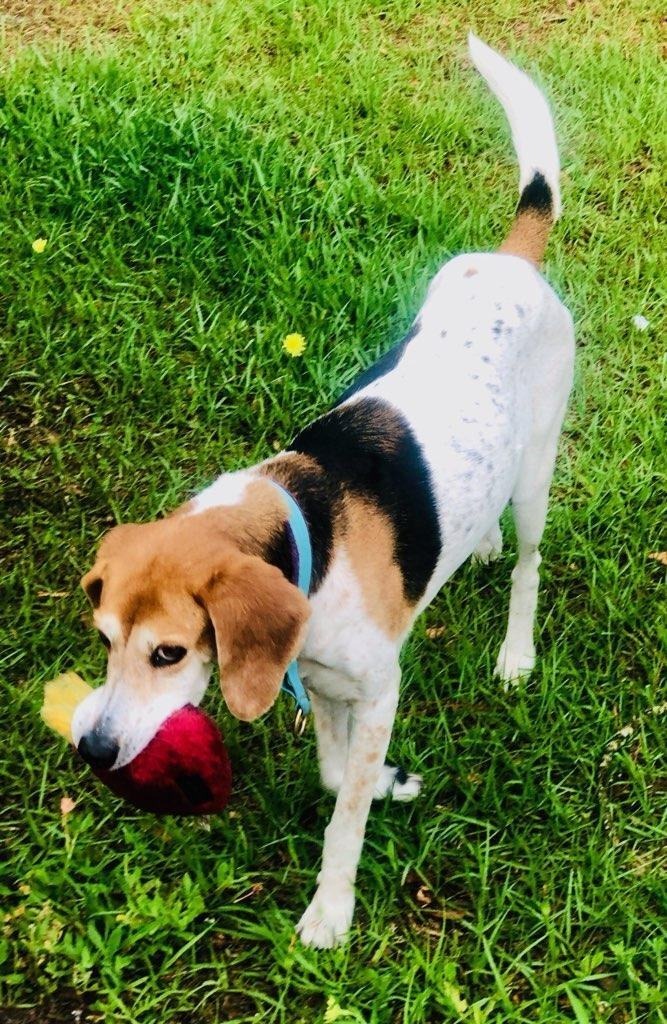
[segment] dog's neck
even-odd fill
[[[313,556],[311,593],[317,590],[328,569],[341,513],[341,496],[334,494],[321,467],[314,459],[288,450],[250,469],[223,475],[193,499],[178,509],[176,513],[192,516],[204,513],[214,515],[224,535],[243,553],[257,556],[280,569],[288,579],[293,580],[294,570],[292,548],[289,541],[286,508],[279,489],[272,482],[278,484],[290,493],[299,506],[308,526]]]

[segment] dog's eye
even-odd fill
[[[151,665],[156,668],[162,667],[175,664],[181,661],[186,653],[185,647],[174,645],[160,645],[154,649],[150,656]]]
[[[110,640],[102,631],[98,630],[99,636],[105,648],[109,650],[111,646]]]

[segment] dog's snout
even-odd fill
[[[93,729],[82,736],[78,745],[78,751],[87,763],[97,769],[110,769],[116,760],[119,750],[119,744],[112,738],[96,729]]]

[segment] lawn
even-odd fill
[[[10,0],[2,20],[0,233],[3,605],[2,687],[0,1015],[1,1024],[284,1022],[664,1022],[667,897],[666,719],[649,713],[665,696],[664,560],[665,501],[664,228],[667,88],[661,56],[659,4],[635,0],[425,1],[167,0],[101,4],[31,4]],[[551,240],[545,272],[573,311],[579,343],[576,382],[561,446],[544,544],[538,667],[530,681],[507,695],[491,677],[507,609],[513,542],[508,520],[505,555],[492,568],[463,567],[419,622],[404,652],[404,689],[390,756],[425,777],[424,793],[414,805],[374,805],[359,875],[357,920],[349,945],[326,954],[300,948],[292,930],[312,892],[331,799],[319,790],[312,731],[300,743],[290,736],[288,700],[252,727],[231,720],[213,683],[205,703],[225,731],[238,780],[229,812],[210,820],[155,819],[120,805],[38,720],[43,682],[70,666],[99,682],[105,662],[77,582],[109,524],[156,516],[183,501],[221,472],[276,451],[407,327],[436,268],[449,254],[498,244],[516,203],[517,174],[503,116],[467,63],[464,34],[471,26],[534,73],[553,103],[562,154],[564,215]],[[597,769],[607,740],[633,718],[637,729],[609,766],[609,829],[600,818]],[[301,359],[284,354],[280,341],[294,330],[308,341]],[[60,814],[64,795],[77,802],[71,814]]]

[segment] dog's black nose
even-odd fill
[[[83,735],[78,745],[78,750],[83,759],[94,768],[103,770],[111,768],[116,760],[119,750],[119,745],[115,740],[94,729]]]

